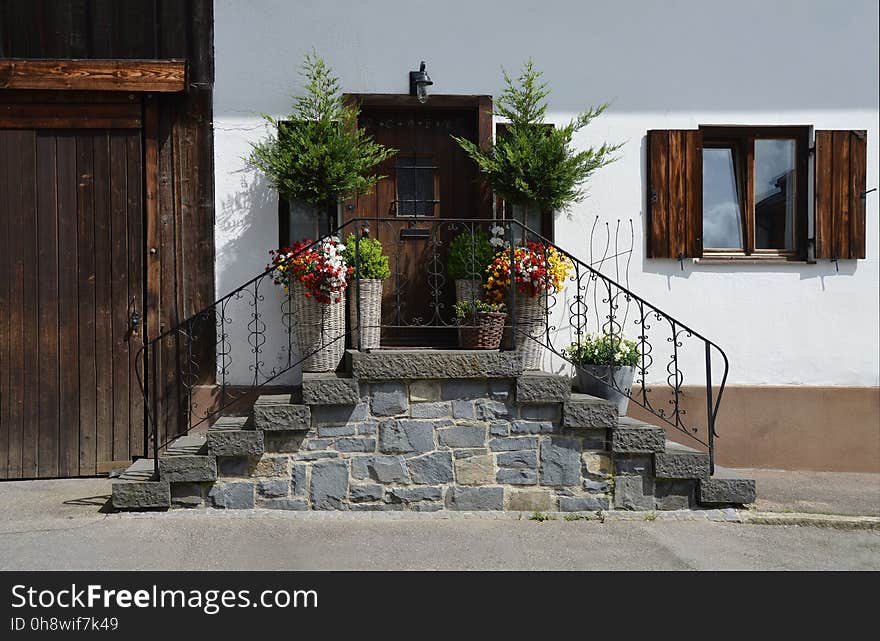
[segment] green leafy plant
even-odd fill
[[[397,151],[378,144],[358,126],[359,108],[344,103],[338,79],[320,56],[313,52],[307,55],[300,71],[305,80],[305,94],[294,96],[291,113],[280,120],[263,113],[262,118],[271,125],[269,135],[259,142],[251,144],[252,150],[247,160],[251,166],[262,172],[283,197],[300,200],[316,205],[322,205],[370,192],[377,181],[384,177],[372,172],[377,166]]]
[[[356,238],[354,234],[350,234],[346,240],[343,256],[347,265],[355,271],[355,277],[365,279],[386,279],[390,276],[389,259],[382,253],[383,249],[379,240],[364,237]]]
[[[515,80],[503,71],[506,87],[499,97],[494,115],[508,122],[505,133],[486,151],[465,138],[455,137],[458,143],[478,165],[483,179],[491,189],[510,203],[525,204],[533,203],[546,210],[566,210],[574,203],[583,200],[584,195],[581,186],[596,170],[616,160],[615,153],[623,145],[604,143],[597,148],[591,147],[577,152],[572,142],[573,136],[606,110],[607,104],[591,107],[579,114],[566,125],[556,128],[545,122],[548,105],[546,99],[550,92],[546,83],[541,81],[542,72],[535,70],[532,60],[527,60],[521,73]]]
[[[460,320],[479,312],[505,312],[507,307],[502,303],[490,303],[480,300],[460,300],[454,306],[454,310],[456,317]]]
[[[484,230],[479,228],[475,230],[467,230],[457,235],[450,244],[448,263],[448,271],[451,279],[479,279],[492,260],[495,252]]]
[[[638,364],[640,356],[637,343],[616,334],[586,334],[580,341],[572,344],[565,351],[568,358],[576,365],[597,365],[634,366]]]

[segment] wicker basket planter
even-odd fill
[[[481,279],[455,279],[455,301],[472,301],[483,300],[484,296],[483,283]]]
[[[306,296],[306,288],[298,280],[291,283],[291,298],[293,310],[294,328],[300,354],[305,357],[301,367],[304,372],[331,372],[336,370],[343,358],[345,347],[345,293],[343,292],[339,301],[326,304],[317,301],[314,297]]]
[[[515,348],[520,354],[525,370],[535,370],[540,369],[541,357],[543,353],[543,344],[538,341],[543,341],[547,326],[547,308],[545,295],[539,295],[534,297],[522,296],[517,296],[515,303],[515,310],[514,314],[515,324],[514,342]]]
[[[370,350],[380,348],[381,324],[381,306],[383,290],[381,279],[360,279],[360,320],[358,324],[357,313],[357,282],[350,283],[349,293],[349,325],[352,337],[352,348]]]
[[[459,330],[460,343],[463,349],[492,350],[499,348],[504,332],[504,321],[506,317],[506,312],[477,312],[465,317]]]

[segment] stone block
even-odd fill
[[[307,501],[303,499],[279,498],[274,498],[261,501],[261,507],[268,509],[296,511],[302,511],[309,510],[309,505]]]
[[[388,491],[390,502],[402,502],[408,504],[415,503],[421,501],[439,501],[442,497],[442,490],[438,487],[423,486],[411,488],[393,488]]]
[[[552,433],[556,431],[554,424],[548,421],[538,421],[516,420],[511,422],[511,434],[529,434]]]
[[[616,427],[618,420],[618,414],[616,405],[609,401],[582,394],[572,394],[563,406],[563,425],[568,428],[583,428],[602,429]]]
[[[254,486],[251,482],[234,482],[232,483],[218,483],[213,485],[208,495],[208,501],[214,508],[229,509],[251,509],[255,507]]]
[[[619,420],[619,425],[611,430],[611,448],[614,453],[661,453],[665,451],[665,429],[624,417]]]
[[[500,452],[496,455],[497,465],[502,467],[519,468],[531,468],[533,469],[537,467],[537,452],[533,450],[522,450],[524,451]]]
[[[537,485],[537,473],[532,469],[510,468],[499,469],[496,475],[496,481],[502,484],[525,485]]]
[[[351,484],[349,492],[349,499],[353,502],[378,501],[382,499],[384,495],[384,489],[381,485],[375,484]]]
[[[455,426],[438,429],[438,440],[441,445],[456,448],[466,448],[483,447],[486,443],[486,425],[478,423],[472,423],[468,424],[460,424]]]
[[[655,500],[653,494],[645,491],[645,485],[642,478],[638,476],[616,476],[614,479],[614,493],[613,502],[615,509],[632,510],[653,510],[655,506]]]
[[[553,486],[581,486],[581,460],[580,443],[576,439],[557,437],[552,437],[541,443],[540,452],[540,479],[542,485]]]
[[[471,448],[463,449],[457,448],[452,451],[454,458],[459,459],[469,458],[470,457],[480,455],[484,455],[488,454],[488,448]]]
[[[611,475],[613,470],[611,456],[600,452],[590,451],[584,451],[581,456],[583,468],[582,471],[585,475],[589,475],[601,477],[607,477]]]
[[[568,399],[571,393],[571,377],[541,372],[526,372],[516,379],[516,399],[518,403],[542,403],[563,402]]]
[[[310,406],[333,405],[355,405],[360,402],[360,392],[358,382],[355,378],[342,377],[334,373],[303,373],[302,392],[303,403]]]
[[[550,490],[525,490],[513,489],[509,491],[508,509],[514,511],[543,512],[556,510],[556,498]]]
[[[311,408],[311,416],[312,424],[317,426],[330,425],[344,425],[352,427],[352,431],[356,427],[355,423],[361,422],[367,420],[369,413],[369,408],[367,403],[358,402],[354,404],[327,406],[316,406]]]
[[[256,488],[259,495],[263,497],[267,497],[271,498],[288,496],[290,488],[290,481],[283,479],[268,479],[257,481]]]
[[[494,436],[508,436],[510,432],[511,425],[509,421],[496,420],[490,422],[489,427],[490,434]]]
[[[256,466],[256,458],[244,456],[227,457],[216,457],[218,473],[219,477],[247,477],[251,476]]]
[[[466,458],[460,459],[456,459],[454,464],[455,474],[455,482],[460,485],[486,485],[495,482],[495,469],[493,456],[488,454],[486,455],[476,455]]]
[[[302,448],[303,450],[310,451],[326,450],[332,446],[334,442],[332,438],[318,438],[308,437],[303,441]]]
[[[584,490],[590,493],[601,494],[607,493],[611,491],[611,487],[609,481],[596,481],[584,478],[582,486]]]
[[[296,452],[300,449],[306,433],[300,432],[271,432],[263,432],[264,438],[264,447],[267,452],[278,453],[291,453]]]
[[[488,397],[488,383],[484,380],[450,380],[441,382],[441,398],[444,400],[470,400]]]
[[[247,456],[260,457],[264,452],[264,432],[257,430],[209,430],[207,434],[207,446],[210,453],[215,456]]]
[[[376,448],[376,438],[359,438],[349,437],[347,438],[337,438],[335,444],[335,448],[340,452],[374,452]]]
[[[306,452],[300,452],[293,455],[293,459],[297,461],[315,461],[327,459],[334,459],[339,458],[339,453],[334,451],[308,451]]]
[[[349,350],[346,356],[350,370],[355,378],[373,381],[396,381],[412,379],[431,380],[501,378],[514,379],[523,371],[520,355],[515,352],[499,352],[493,351],[396,349],[394,350],[375,350],[369,353]]]
[[[407,459],[407,463],[412,481],[418,484],[441,484],[453,482],[452,454],[447,451],[439,451]]]
[[[475,415],[477,419],[482,420],[491,421],[499,419],[508,419],[515,418],[516,414],[515,406],[494,400],[485,398],[475,400]]]
[[[371,436],[376,434],[378,430],[378,421],[372,420],[368,420],[357,424],[356,429],[358,435],[367,435]]]
[[[607,498],[599,497],[560,497],[559,501],[560,505],[560,510],[566,512],[597,511],[609,509],[609,503]]]
[[[307,431],[311,424],[311,415],[309,406],[289,403],[275,404],[263,399],[267,397],[260,397],[253,407],[253,420],[255,429],[269,431]]]
[[[217,476],[216,458],[212,456],[192,455],[177,455],[173,456],[160,456],[159,463],[160,479],[170,483],[185,482],[206,482],[215,480]]]
[[[531,421],[547,421],[555,423],[559,423],[561,416],[561,407],[560,403],[542,404],[525,404],[520,407],[520,418]]]
[[[455,419],[472,419],[476,418],[476,411],[475,402],[472,400],[456,400],[452,401],[452,414]]]
[[[451,402],[432,402],[430,403],[415,403],[410,406],[410,414],[412,418],[426,418],[430,419],[437,418],[450,418],[453,414]]]
[[[504,489],[500,487],[460,487],[456,486],[449,489],[447,493],[447,507],[454,510],[469,511],[498,510],[503,509],[504,495]]]
[[[654,473],[657,478],[670,479],[704,479],[709,477],[709,462],[708,455],[700,452],[692,452],[668,450],[664,453],[657,453],[654,457]]]
[[[344,436],[354,436],[356,433],[356,424],[350,423],[351,424],[333,425],[322,425],[318,426],[317,431],[320,437],[327,440],[335,437]]]
[[[488,394],[491,399],[505,402],[511,400],[513,387],[511,381],[492,379],[487,380],[488,386]]]
[[[313,464],[311,470],[310,494],[312,506],[316,509],[341,509],[343,500],[348,496],[349,475],[348,466],[345,461],[321,461]]]
[[[701,505],[722,505],[726,504],[739,505],[753,503],[756,498],[755,480],[736,478],[719,478],[713,477],[698,481],[698,500]]]
[[[370,391],[371,411],[374,416],[394,416],[406,413],[409,408],[408,391],[405,385],[398,383],[382,383],[370,385]]]
[[[290,458],[286,456],[278,456],[264,455],[257,463],[254,470],[254,475],[260,477],[289,477],[289,468]]]
[[[426,452],[434,449],[433,433],[435,424],[428,420],[404,419],[388,419],[379,424],[379,448],[382,452],[391,453]]]
[[[206,489],[205,484],[199,483],[172,483],[170,490],[172,507],[197,508],[203,506],[206,493]]]
[[[307,496],[308,492],[307,477],[307,465],[302,463],[292,465],[292,472],[291,491],[294,496]]]
[[[653,477],[653,457],[649,455],[616,455],[613,459],[613,474],[616,476],[644,476]]]
[[[372,479],[381,483],[409,483],[410,479],[407,469],[402,458],[398,456],[377,456],[352,457],[352,477],[358,479]]]
[[[441,401],[440,381],[424,380],[415,380],[410,382],[409,387],[410,403],[429,402]]]
[[[654,492],[656,509],[664,511],[690,509],[696,506],[695,495],[695,482],[691,480],[657,480],[655,484]]]
[[[489,441],[489,446],[492,451],[507,451],[518,450],[537,449],[538,445],[538,438],[533,436],[531,437],[504,437],[494,438]]]

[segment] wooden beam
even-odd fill
[[[39,59],[0,59],[0,89],[107,91],[181,92],[186,89],[186,61],[178,60],[61,60]]]

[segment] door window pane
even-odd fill
[[[734,148],[728,147],[718,147],[714,148],[704,147],[703,152],[703,246],[709,248],[743,249],[742,228],[742,210],[737,177]]]
[[[796,207],[795,197],[796,187],[795,165],[796,145],[795,140],[785,139],[756,139],[754,145],[754,159],[755,245],[756,249],[770,249],[791,250],[795,248],[795,236],[794,222]]]
[[[408,156],[397,156],[395,167],[397,192],[397,214],[403,216],[429,216],[434,215],[435,203],[435,169],[433,159],[429,157]]]

